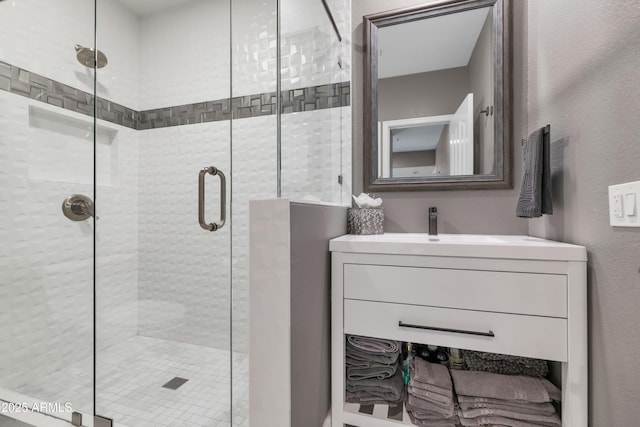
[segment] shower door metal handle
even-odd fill
[[[223,172],[215,167],[211,166],[202,169],[199,173],[199,183],[198,212],[199,224],[204,230],[211,231],[216,231],[224,226],[226,219],[226,178]],[[220,178],[220,223],[211,223],[207,224],[205,220],[205,177],[207,174],[216,175]]]

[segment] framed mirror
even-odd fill
[[[509,0],[452,0],[394,10],[363,16],[365,49],[364,64],[364,186],[368,192],[428,190],[446,190],[512,188],[512,150],[511,12]]]

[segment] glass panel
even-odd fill
[[[351,149],[350,106],[350,0],[326,0],[326,8],[322,0],[281,0],[281,75],[282,97],[281,138],[281,181],[282,197],[312,200],[333,203],[350,204],[351,182],[351,169],[350,165]]]
[[[93,412],[92,383],[93,355],[93,252],[94,230],[93,218],[80,212],[84,209],[78,203],[72,206],[86,220],[72,221],[64,216],[61,207],[67,195],[81,194],[93,199],[93,168],[94,140],[91,102],[93,91],[93,70],[78,63],[74,46],[78,44],[92,48],[94,41],[94,2],[36,0],[28,1],[0,1],[0,171],[0,325],[0,400],[27,405],[9,407],[2,414],[34,422],[33,405],[40,411],[65,420],[71,420],[71,411]],[[99,129],[98,141],[107,145],[110,135],[107,129]],[[49,419],[38,424],[52,425]]]
[[[245,0],[232,2],[232,60],[233,68],[232,83],[233,109],[232,132],[232,199],[233,221],[232,243],[233,249],[232,263],[233,305],[232,313],[233,413],[233,426],[249,426],[249,200],[277,197],[277,89],[277,0]]]
[[[111,182],[98,182],[98,225],[96,287],[96,413],[128,427],[167,425],[217,426],[230,425],[230,305],[230,279],[231,223],[229,197],[227,201],[227,223],[215,233],[202,229],[198,221],[198,176],[201,168],[218,167],[227,177],[225,192],[230,195],[230,1],[171,0],[154,2],[98,0],[98,45],[110,62],[98,72],[98,95],[103,98],[97,122],[117,131],[117,140],[103,156],[111,159],[108,168],[98,152],[98,176],[111,176]],[[205,175],[205,223],[220,222],[220,176]]]

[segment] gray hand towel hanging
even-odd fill
[[[518,200],[516,211],[516,216],[528,218],[539,217],[543,214],[553,214],[551,181],[550,158],[550,125],[532,132],[524,144],[523,150],[524,160],[523,175],[520,194]]]

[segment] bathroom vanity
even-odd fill
[[[360,405],[344,402],[345,376],[345,334],[351,334],[495,353],[523,356],[561,363],[562,415],[563,427],[587,427],[587,324],[586,251],[584,247],[525,236],[445,235],[435,236],[405,233],[362,236],[347,235],[331,240],[332,264],[332,426],[341,427],[345,424],[362,427],[377,427],[412,425],[405,411],[401,420],[388,418],[388,407],[377,405],[371,414],[359,412]]]

